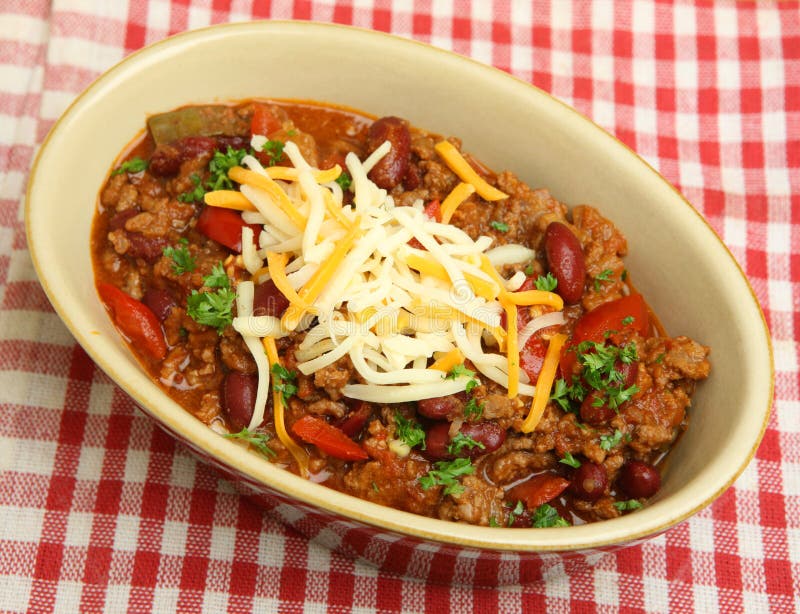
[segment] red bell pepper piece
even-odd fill
[[[437,222],[441,222],[442,218],[441,207],[440,201],[437,199],[429,202],[425,205],[424,210],[425,215],[432,220]]]
[[[241,241],[242,227],[247,226],[253,229],[256,245],[261,228],[257,225],[249,225],[244,222],[239,213],[233,210],[210,206],[206,206],[201,212],[197,221],[197,230],[209,238],[214,240],[234,251],[240,253],[242,249]]]
[[[280,130],[282,126],[279,120],[267,105],[256,103],[251,120],[251,135],[259,135],[268,136],[272,133]]]
[[[649,317],[646,303],[640,294],[632,294],[615,300],[605,303],[586,313],[579,319],[574,328],[570,344],[563,352],[560,363],[561,373],[567,379],[573,374],[577,358],[574,348],[582,342],[587,341],[601,343],[605,340],[607,331],[622,331],[626,329],[633,329],[643,336],[648,334],[650,327]]]
[[[100,282],[97,286],[98,292],[102,300],[111,313],[113,319],[117,327],[129,340],[133,344],[148,355],[157,360],[163,359],[168,351],[161,326],[154,312],[141,302],[131,297],[118,288],[108,283]]]
[[[348,437],[339,429],[329,424],[324,420],[314,416],[306,415],[292,425],[291,429],[294,434],[305,442],[315,445],[321,450],[329,455],[343,460],[352,461],[366,460],[368,455],[361,446]]]
[[[560,495],[569,486],[570,482],[566,479],[553,473],[541,473],[511,488],[506,494],[506,500],[511,502],[522,501],[526,506],[528,510],[533,511],[543,504],[551,501]]]

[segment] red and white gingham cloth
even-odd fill
[[[416,0],[412,3],[267,0],[144,1],[1,0],[0,11],[0,611],[372,611],[733,612],[800,612],[800,384],[797,337],[800,330],[800,9],[796,3],[566,1],[531,2]],[[214,23],[257,18],[309,19],[354,24],[433,43],[507,70],[567,101],[628,144],[664,174],[702,212],[744,268],[764,309],[775,342],[776,400],[764,441],[751,465],[729,491],[707,509],[657,539],[602,557],[590,571],[570,574],[556,567],[541,581],[528,585],[487,589],[436,585],[392,576],[334,554],[270,519],[154,426],[86,356],[54,314],[36,279],[26,247],[23,214],[24,188],[35,151],[56,118],[94,77],[135,49],[177,32]]]

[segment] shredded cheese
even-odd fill
[[[435,145],[435,149],[452,171],[464,182],[473,185],[477,193],[483,198],[488,201],[496,201],[508,198],[508,195],[490,185],[481,177],[477,173],[469,164],[457,149],[449,141],[441,141]]]
[[[299,176],[298,169],[292,167],[278,166],[270,166],[264,170],[269,177],[274,180],[299,181]],[[322,184],[334,181],[341,175],[342,169],[337,163],[332,169],[320,170],[312,169],[314,180],[318,183]]]
[[[546,305],[552,307],[557,310],[563,309],[563,299],[557,294],[551,292],[539,290],[527,290],[527,291],[508,293],[508,300],[515,305],[531,306],[532,305]]]
[[[303,477],[308,477],[308,455],[301,447],[297,445],[287,432],[285,424],[283,399],[281,393],[273,388],[273,400],[274,422],[275,429],[279,439],[289,451],[295,459]],[[272,337],[265,337],[262,342],[270,365],[280,364],[279,358],[275,341]]]
[[[464,363],[464,356],[461,351],[455,348],[435,361],[428,369],[440,370],[446,373],[452,370],[455,366]]]
[[[276,287],[292,304],[297,305],[301,310],[306,310],[310,307],[304,300],[299,297],[287,278],[285,267],[288,256],[285,254],[278,254],[274,252],[267,252],[266,257],[267,257],[268,267],[272,280]]]
[[[267,175],[262,175],[254,171],[248,170],[238,166],[231,168],[228,172],[228,176],[233,180],[239,183],[262,189],[269,195],[278,206],[291,220],[294,225],[301,229],[305,228],[307,220],[297,209],[280,186]]]
[[[501,302],[506,311],[507,317],[507,331],[506,346],[508,366],[508,397],[513,398],[518,395],[520,370],[519,365],[519,356],[517,322],[517,306],[513,303],[505,300]]]
[[[550,396],[562,349],[568,336],[562,334],[556,334],[550,340],[541,371],[537,380],[535,393],[529,413],[519,429],[524,433],[530,433],[536,428],[543,414]]]
[[[466,201],[469,196],[475,192],[475,187],[470,183],[461,182],[454,188],[441,204],[441,221],[445,224],[449,223],[455,210]]]
[[[243,211],[257,211],[256,207],[239,191],[229,190],[218,190],[205,193],[204,200],[207,205]]]

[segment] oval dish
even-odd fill
[[[770,341],[762,313],[742,270],[709,225],[664,179],[624,145],[572,109],[543,92],[507,74],[449,52],[393,36],[348,27],[298,22],[264,22],[224,25],[178,35],[137,52],[105,73],[77,98],[50,132],[31,172],[26,209],[27,240],[39,278],[54,308],[89,355],[160,425],[293,526],[329,545],[396,571],[429,578],[437,575],[431,557],[468,561],[469,565],[445,565],[443,580],[488,583],[524,581],[535,577],[553,557],[545,553],[589,552],[625,544],[662,532],[711,503],[735,480],[755,453],[766,425],[772,397],[773,373]],[[659,493],[644,509],[617,519],[581,526],[551,529],[499,529],[446,522],[385,508],[308,482],[269,463],[211,431],[176,404],[151,381],[122,342],[95,293],[89,247],[90,228],[98,191],[113,159],[142,126],[147,115],[187,104],[252,98],[312,99],[351,107],[379,115],[399,114],[425,130],[456,135],[491,168],[512,170],[533,187],[543,186],[569,205],[591,203],[610,217],[628,238],[629,252],[626,262],[640,290],[654,307],[667,331],[680,331],[712,347],[713,375],[696,390],[690,426],[671,454]]]

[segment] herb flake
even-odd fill
[[[570,526],[569,522],[559,515],[556,509],[546,503],[538,507],[535,511],[533,517],[532,526],[536,528],[540,528],[563,527]]]
[[[458,482],[456,478],[474,473],[475,469],[469,458],[459,458],[452,461],[439,461],[434,464],[435,468],[431,470],[425,475],[420,477],[418,480],[423,490],[427,490],[435,486],[440,485],[444,486],[443,495],[458,495],[464,492],[464,487]]]
[[[277,456],[276,452],[266,445],[270,438],[268,434],[264,433],[251,431],[245,426],[240,432],[224,434],[223,437],[230,439],[235,439],[244,441],[255,448],[259,452],[266,457],[273,458]]]
[[[424,450],[426,446],[425,443],[426,434],[422,427],[414,421],[407,419],[399,412],[395,412],[395,422],[397,427],[396,434],[410,449],[422,444],[420,449]]]
[[[149,162],[137,156],[123,162],[120,166],[111,172],[111,176],[115,176],[124,173],[129,173],[133,174],[141,172],[148,168]]]

